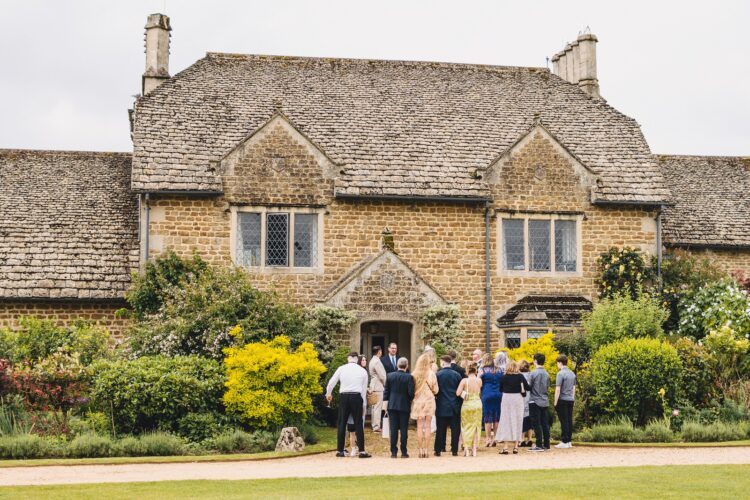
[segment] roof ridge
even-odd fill
[[[750,159],[750,155],[697,155],[675,154],[653,153],[656,156],[660,158],[703,158],[726,159]]]
[[[0,148],[0,155],[19,153],[48,154],[59,154],[82,155],[106,155],[108,156],[113,155],[132,156],[133,152],[123,151],[94,151],[72,150],[57,150],[35,149],[7,148]]]
[[[549,69],[544,67],[528,66],[499,65],[476,63],[467,63],[440,61],[433,61],[386,59],[356,58],[312,56],[298,56],[263,54],[251,54],[220,52],[210,52],[206,52],[206,58],[213,59],[223,58],[228,59],[259,60],[257,61],[272,60],[295,62],[344,63],[355,64],[373,64],[415,66],[430,66],[463,69],[504,70],[526,70],[532,72],[543,72],[550,73]]]

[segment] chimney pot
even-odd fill
[[[171,29],[170,20],[165,14],[149,14],[145,28],[145,51],[146,55],[145,70],[142,79],[142,93],[145,95],[157,87],[170,77],[168,68],[169,58],[170,33]]]
[[[588,33],[578,36],[577,40],[579,49],[579,76],[578,85],[589,95],[597,99],[601,98],[597,74],[596,53],[596,45],[599,39],[593,34]]]

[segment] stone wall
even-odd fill
[[[230,205],[265,204],[297,206],[302,202],[326,206],[322,233],[324,240],[323,273],[254,272],[254,279],[258,287],[275,290],[297,305],[311,305],[322,299],[333,286],[359,265],[381,252],[381,233],[386,226],[392,231],[397,256],[421,279],[431,286],[446,302],[459,304],[464,316],[467,347],[484,345],[485,311],[484,278],[485,259],[484,238],[484,207],[478,204],[334,199],[327,160],[300,136],[280,122],[254,141],[248,140],[221,162],[228,193],[223,197],[195,198],[162,195],[154,198],[150,234],[152,256],[169,248],[187,256],[195,249],[212,264],[230,265]],[[490,225],[492,301],[492,321],[520,298],[530,293],[575,294],[596,299],[597,257],[612,246],[631,246],[654,253],[656,240],[655,210],[620,206],[594,206],[588,201],[596,178],[540,127],[520,142],[487,173],[494,200]],[[571,276],[502,276],[498,268],[498,213],[510,211],[560,212],[575,213],[582,227],[580,271]],[[314,188],[297,185],[293,178],[297,167],[307,182],[317,183]],[[295,169],[273,168],[273,158],[281,158]],[[502,340],[493,325],[492,346],[496,349]]]
[[[741,272],[746,277],[750,277],[750,249],[740,249],[736,250],[722,249],[702,249],[692,248],[687,251],[694,255],[707,258],[716,266],[726,272],[731,273]]]
[[[22,316],[34,316],[41,319],[50,319],[61,325],[66,324],[76,319],[83,319],[93,321],[105,328],[114,336],[118,338],[123,338],[128,323],[127,319],[115,318],[115,311],[125,306],[125,302],[104,301],[100,302],[92,301],[0,301],[0,328],[8,327],[12,329],[16,327],[18,318]]]

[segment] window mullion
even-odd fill
[[[267,213],[264,208],[261,212],[261,268],[265,269],[266,265],[266,261],[267,231],[267,220],[266,222]]]
[[[529,220],[528,218],[525,218],[523,228],[524,226],[524,264],[526,272],[531,272],[530,261],[530,245],[528,224]]]
[[[556,246],[555,235],[555,228],[556,218],[552,217],[550,221],[550,272],[556,272],[556,252],[555,244]]]
[[[290,211],[288,217],[288,263],[289,267],[296,267],[296,262],[294,262],[294,241],[295,236],[294,231],[294,212]]]

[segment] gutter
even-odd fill
[[[490,352],[491,320],[491,287],[490,264],[490,217],[491,205],[489,201],[485,201],[485,206],[485,289],[485,302],[486,308],[485,313],[486,317],[485,322],[485,352]]]
[[[354,200],[378,200],[391,201],[414,202],[437,202],[460,203],[488,203],[490,199],[483,197],[461,197],[439,196],[410,196],[388,195],[362,195],[340,194],[336,194],[335,198],[339,199]]]
[[[149,200],[150,202],[150,197],[149,193],[145,193],[145,222],[144,245],[144,257],[143,261],[144,265],[148,262],[149,256],[149,245],[150,223],[150,207]]]
[[[657,254],[657,276],[659,287],[660,293],[662,289],[662,260],[663,256],[662,243],[662,218],[663,206],[661,206],[657,214],[656,221],[656,232]]]

